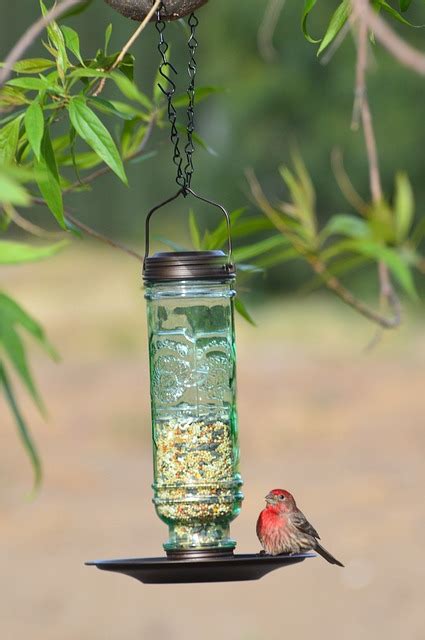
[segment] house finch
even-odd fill
[[[267,493],[266,500],[267,506],[259,515],[256,528],[257,535],[266,553],[272,555],[299,553],[314,550],[330,563],[343,567],[344,565],[335,558],[317,542],[321,537],[298,508],[292,495],[287,490],[275,489]]]

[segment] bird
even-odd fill
[[[331,554],[319,543],[320,537],[318,533],[305,516],[298,508],[294,498],[290,492],[282,489],[274,489],[265,496],[266,506],[261,512],[257,521],[256,532],[265,553],[274,556],[281,554],[294,554],[314,550],[330,563],[341,567],[345,566]]]

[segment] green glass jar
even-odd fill
[[[156,254],[146,260],[144,273],[148,315],[154,473],[154,502],[158,516],[169,526],[169,538],[164,547],[168,553],[205,551],[231,552],[235,545],[229,534],[229,523],[238,515],[242,502],[236,403],[236,377],[234,315],[234,271],[226,262],[226,255],[221,252],[193,252]]]

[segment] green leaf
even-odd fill
[[[46,126],[41,146],[41,150],[40,161],[36,163],[36,168],[40,170],[36,174],[37,183],[41,193],[45,200],[49,208],[62,228],[66,229],[63,204],[62,193],[57,165],[55,155],[53,150],[48,126]]]
[[[413,27],[417,27],[420,25],[415,25],[410,22],[406,19],[396,10],[384,0],[379,0],[379,3],[380,7],[384,10],[396,20],[401,23],[407,26]]]
[[[61,17],[61,20],[64,20],[70,17],[81,14],[83,12],[92,4],[93,0],[81,0],[81,3],[65,12]]]
[[[56,361],[59,359],[56,351],[48,341],[44,331],[40,324],[36,321],[14,300],[1,291],[0,294],[0,302],[1,318],[13,326],[19,325],[31,334],[40,344],[52,359]]]
[[[264,269],[268,269],[285,263],[294,259],[300,258],[300,255],[298,251],[292,247],[290,247],[276,252],[272,252],[261,258],[257,262],[258,266]]]
[[[412,1],[413,0],[400,0],[400,10],[404,12],[408,10]]]
[[[44,414],[45,410],[40,396],[31,374],[28,363],[26,352],[21,339],[12,324],[7,323],[5,317],[0,317],[0,346],[2,346],[5,353],[12,364],[24,385],[42,414]]]
[[[239,297],[235,297],[235,308],[238,313],[248,322],[252,325],[256,327],[256,324],[252,317],[246,308],[246,307],[242,301]]]
[[[93,96],[88,99],[88,102],[100,111],[108,115],[113,115],[118,117],[124,120],[132,120],[133,116],[127,112],[121,111],[111,102],[102,98]]]
[[[198,104],[203,100],[217,93],[221,93],[225,91],[225,89],[221,87],[207,86],[201,86],[196,89],[196,97],[195,95],[196,104]],[[187,107],[189,104],[189,97],[186,93],[176,97],[173,102],[175,108]]]
[[[7,86],[11,86],[16,87],[27,90],[44,91],[48,88],[48,84],[45,79],[38,78],[32,77],[19,77],[8,81]]]
[[[14,176],[5,171],[5,168],[0,166],[0,204],[3,203],[21,206],[29,206],[31,202],[30,196],[23,186],[16,180]]]
[[[202,250],[212,250],[219,249],[227,242],[228,234],[227,224],[226,220],[222,220],[217,227],[213,231],[206,234],[202,243]],[[245,213],[246,209],[244,208],[240,208],[233,211],[229,214],[231,225],[231,233],[232,237],[236,237],[234,234],[234,229],[239,218]]]
[[[105,31],[105,35],[104,50],[105,55],[107,55],[107,52],[112,34],[113,28],[113,26],[111,22],[107,27]]]
[[[70,65],[66,50],[64,37],[56,21],[52,21],[46,26],[49,39],[51,44],[57,52],[56,60],[56,64],[59,76],[63,82],[65,79],[65,73]],[[39,0],[43,16],[46,16],[48,12],[43,0]]]
[[[140,104],[150,111],[152,108],[152,103],[147,96],[140,91],[135,84],[128,78],[120,73],[116,72],[112,72],[110,75],[111,78],[115,83],[123,95],[129,99],[139,103]]]
[[[190,210],[189,215],[189,225],[191,240],[195,250],[200,251],[201,249],[201,236],[199,228],[197,224],[196,218],[193,210]]]
[[[370,236],[370,230],[367,223],[362,219],[353,215],[341,214],[332,217],[323,229],[320,234],[321,241],[322,243],[330,237],[334,235],[340,235],[355,238],[365,238]]]
[[[278,247],[289,245],[289,241],[282,235],[276,235],[245,247],[238,248],[233,250],[233,257],[236,262],[242,262],[249,260]]]
[[[351,4],[350,0],[343,0],[334,13],[331,19],[327,30],[318,50],[317,55],[320,55],[331,43],[335,38],[345,24],[351,12]]]
[[[10,163],[11,164],[15,162],[19,139],[20,127],[23,116],[23,113],[0,129],[0,161],[6,164]]]
[[[413,193],[410,182],[407,175],[404,173],[397,173],[396,180],[395,199],[394,204],[396,231],[396,238],[398,243],[401,243],[405,241],[408,235],[412,225],[414,214],[414,200]]]
[[[0,240],[0,264],[16,264],[41,260],[52,256],[59,252],[68,244],[67,240],[62,241],[48,246],[35,246],[28,244],[20,243],[12,241]]]
[[[38,488],[41,482],[42,476],[42,471],[41,462],[36,447],[21,413],[16,400],[13,389],[6,371],[4,364],[0,360],[0,387],[3,388],[6,400],[14,417],[22,441],[25,449],[30,459],[34,472],[34,489]]]
[[[64,37],[65,45],[84,67],[84,63],[80,51],[80,42],[78,33],[73,29],[67,26],[63,25],[60,29]]]
[[[44,133],[44,116],[39,100],[34,100],[27,109],[24,119],[25,127],[29,143],[38,161],[40,161],[41,149],[41,145]]]
[[[38,58],[33,58],[31,59],[26,59],[16,62],[13,68],[14,71],[21,74],[26,74],[24,73],[33,74],[42,73],[42,72],[52,68],[56,65],[52,59]]]
[[[102,159],[121,180],[126,184],[128,183],[124,168],[123,163],[117,148],[109,132],[97,116],[87,105],[83,97],[77,96],[70,101],[69,108],[69,114],[71,122],[78,134]]]
[[[321,41],[319,39],[315,39],[310,36],[307,27],[308,16],[316,4],[317,0],[305,0],[304,9],[302,16],[301,24],[303,33],[306,39],[311,43],[315,44]]]

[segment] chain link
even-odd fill
[[[158,83],[160,89],[167,99],[168,120],[171,126],[170,138],[173,146],[173,162],[177,169],[176,182],[182,189],[183,195],[186,195],[191,186],[192,177],[194,172],[193,156],[195,149],[193,139],[195,128],[195,97],[196,93],[195,84],[197,65],[195,55],[198,44],[196,37],[196,31],[199,21],[194,12],[190,16],[188,22],[190,29],[190,36],[188,42],[189,54],[188,73],[190,81],[187,89],[188,101],[186,134],[187,132],[187,142],[184,148],[186,159],[186,163],[183,169],[183,158],[180,148],[180,140],[177,122],[177,112],[173,102],[173,98],[176,92],[176,85],[168,70],[177,75],[177,71],[168,58],[169,44],[165,41],[164,34],[166,24],[161,15],[164,6],[162,2],[157,11],[156,29],[159,35],[159,41],[158,48],[161,58],[159,73],[168,83],[167,89]]]

